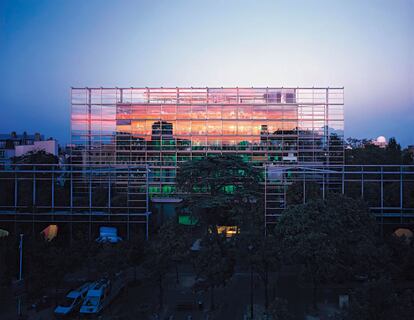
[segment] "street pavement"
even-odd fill
[[[210,310],[210,291],[194,293],[192,289],[196,279],[189,266],[185,266],[181,268],[178,285],[175,273],[168,274],[164,285],[164,307],[159,311],[158,286],[146,280],[136,286],[127,288],[102,314],[99,318],[103,320],[115,319],[120,320],[138,319],[147,320],[191,320],[246,319],[250,303],[250,273],[238,269],[226,286],[215,289],[215,310]],[[285,273],[275,284],[276,274],[271,274],[269,286],[269,302],[273,300],[276,295],[288,300],[292,311],[298,319],[304,319],[311,300],[311,289],[299,286],[296,278],[289,273]],[[254,274],[254,299],[255,315],[263,314],[264,290],[263,284],[258,276]],[[37,313],[33,311],[26,312],[29,320],[42,320],[53,319],[53,307]],[[0,320],[16,320],[15,308],[8,307],[9,311],[5,313],[0,312]],[[334,300],[325,302],[325,306],[331,305]],[[185,310],[179,310],[180,305],[185,307]],[[200,301],[203,308],[198,307]],[[16,301],[12,299],[9,304]],[[338,296],[332,293],[332,297]]]

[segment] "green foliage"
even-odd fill
[[[37,165],[44,164],[46,165],[51,164],[58,164],[59,160],[58,157],[52,154],[48,153],[43,150],[38,150],[40,151],[31,151],[21,156],[12,158],[12,162],[15,164],[32,164],[34,165],[39,164]],[[40,168],[44,169],[45,170],[50,170],[52,166],[41,166]],[[29,170],[33,169],[33,167],[31,166],[24,166]]]
[[[243,161],[240,157],[232,155],[225,155],[221,156],[212,156],[199,159],[184,163],[178,171],[177,180],[178,189],[186,193],[181,208],[183,211],[191,213],[207,229],[214,230],[216,225],[230,225],[239,224],[242,219],[248,214],[259,213],[260,203],[262,194],[259,183],[262,179],[259,171],[250,164]]]
[[[305,191],[305,197],[306,201],[321,199],[322,197],[322,193],[321,186],[315,182],[309,181],[304,182],[298,181],[291,184],[288,188],[286,194],[286,201],[288,205],[292,205],[301,204],[304,202],[304,189]]]
[[[312,283],[314,288],[314,299],[316,299],[316,290],[321,283],[328,282],[342,282],[354,279],[354,275],[367,275],[374,277],[383,271],[384,263],[381,250],[377,248],[376,228],[375,219],[367,210],[363,203],[340,195],[331,195],[325,200],[314,200],[302,205],[291,206],[284,212],[275,228],[275,233],[283,248],[283,254],[287,262],[301,265],[301,278]],[[313,304],[316,308],[316,300]]]
[[[379,165],[394,164],[394,165],[407,163],[403,162],[404,159],[400,144],[398,144],[395,138],[390,138],[388,144],[387,148],[381,148],[373,144],[366,140],[359,141],[355,139],[351,139],[351,145],[353,145],[352,149],[345,149],[345,160],[346,164],[350,164],[361,165],[365,164],[370,165]]]

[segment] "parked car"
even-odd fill
[[[80,309],[80,315],[84,317],[85,316],[96,316],[110,304],[134,278],[134,271],[131,267],[131,269],[124,270],[117,273],[111,280],[104,278],[98,281],[91,286],[88,291],[85,299]]]
[[[94,283],[87,282],[80,287],[76,289],[71,291],[66,295],[64,300],[55,308],[54,313],[57,318],[62,318],[73,314],[78,311],[85,298],[87,293],[89,289]]]

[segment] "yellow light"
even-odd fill
[[[238,226],[217,226],[217,230],[218,234],[225,234],[226,238],[229,238],[234,236],[239,233],[239,229]]]

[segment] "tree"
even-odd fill
[[[411,290],[396,290],[390,280],[382,278],[377,280],[367,282],[361,287],[351,293],[349,308],[340,313],[337,318],[344,320],[407,320],[411,319],[414,312],[414,296]]]
[[[190,240],[189,235],[186,228],[182,226],[175,222],[169,222],[168,228],[164,229],[169,234],[165,236],[169,238],[168,244],[171,257],[174,264],[176,275],[176,279],[177,285],[179,282],[179,272],[178,267],[180,263],[188,256],[188,249],[190,246]]]
[[[184,200],[181,207],[181,211],[188,212],[192,215],[204,226],[206,231],[216,232],[216,225],[231,225],[238,224],[246,215],[250,214],[257,213],[261,197],[260,182],[262,178],[259,171],[250,164],[244,162],[240,157],[232,155],[224,155],[220,156],[211,156],[185,163],[179,168],[177,176],[177,184],[179,189],[185,193]]]
[[[314,200],[322,198],[322,194],[321,187],[318,183],[311,181],[297,181],[290,184],[286,193],[286,201],[288,205],[302,204],[306,201]],[[304,195],[305,192],[305,197]]]
[[[270,319],[275,320],[292,320],[294,319],[293,315],[289,312],[288,308],[288,304],[286,300],[279,298],[275,298],[272,302],[270,306],[269,313],[270,314],[272,318]]]
[[[52,172],[55,166],[59,161],[58,157],[44,151],[45,150],[32,151],[17,157],[12,158],[13,165],[12,166],[16,171],[16,176],[21,178],[18,184],[18,195],[19,205],[27,208],[22,208],[22,210],[38,210],[37,206],[50,206],[52,202],[51,200],[52,186],[51,182],[53,173]],[[36,177],[34,184],[34,174],[31,172],[25,172],[25,170],[38,170],[35,175]],[[36,189],[35,198],[35,203],[33,200],[33,190]]]
[[[15,279],[17,275],[18,265],[18,249],[19,243],[16,237],[10,235],[0,239],[0,286],[3,285],[9,284],[14,277]]]
[[[281,251],[280,242],[277,242],[273,232],[269,232],[265,235],[264,230],[259,226],[262,226],[261,219],[256,219],[256,223],[252,222],[250,223],[250,227],[245,226],[242,232],[237,239],[237,247],[239,255],[242,259],[244,259],[259,276],[263,283],[264,288],[265,306],[266,312],[269,307],[269,296],[268,292],[269,282],[269,272],[278,270],[280,267],[282,258],[281,255]]]
[[[109,243],[102,243],[99,248],[97,254],[93,257],[93,261],[94,261],[97,267],[98,272],[103,276],[107,276],[110,278],[114,278],[115,274],[120,271],[124,269],[128,266],[127,253],[127,248],[128,244],[125,242],[115,243],[117,244]]]
[[[28,165],[52,165],[57,164],[59,163],[59,159],[58,157],[43,150],[39,150],[37,151],[31,151],[24,154],[20,156],[11,158],[14,165],[24,164],[28,166],[25,166],[25,168],[31,168],[27,170],[32,170],[33,168],[34,167]],[[43,166],[41,167],[45,170],[49,170],[53,167],[51,166]]]
[[[373,144],[368,140],[365,139],[357,143],[351,139],[348,139],[348,141],[353,148],[345,150],[345,158],[346,164],[354,164],[358,165],[369,164],[371,165],[402,164],[403,160],[403,155],[400,144],[398,144],[395,138],[390,138],[388,144],[387,148],[381,148]]]
[[[317,291],[320,284],[326,282],[343,282],[353,279],[355,275],[363,275],[376,276],[381,272],[384,265],[382,254],[376,247],[376,226],[374,217],[370,214],[363,203],[342,195],[331,195],[325,200],[313,200],[305,204],[288,207],[280,218],[275,228],[276,239],[280,241],[283,248],[283,255],[288,262],[301,264],[301,278],[306,281],[310,281],[313,289],[313,307],[317,309]]]
[[[58,287],[59,287],[66,273],[70,270],[72,266],[71,262],[67,259],[69,252],[68,248],[56,241],[48,242],[41,239],[32,238],[27,239],[25,242],[25,250],[26,256],[24,269],[27,270],[27,277],[29,288],[29,294],[36,296],[43,294],[50,286],[54,288],[55,294],[55,300]]]
[[[214,295],[214,289],[220,286],[225,286],[227,282],[232,276],[234,272],[235,260],[232,251],[231,244],[224,236],[212,233],[203,238],[201,250],[194,259],[194,267],[198,278],[204,279],[209,285],[211,297],[211,310],[215,310]]]
[[[161,310],[163,307],[164,285],[166,275],[171,269],[174,263],[174,258],[183,256],[187,250],[187,246],[185,244],[185,234],[183,230],[179,231],[180,226],[178,226],[176,221],[171,220],[164,223],[159,230],[156,236],[149,242],[147,250],[145,254],[146,258],[143,265],[149,278],[157,284],[159,291],[159,305]]]
[[[269,307],[269,296],[268,292],[269,282],[269,272],[277,270],[280,268],[281,260],[281,249],[279,245],[272,233],[267,234],[266,236],[261,233],[257,234],[253,241],[253,247],[254,249],[252,253],[251,258],[253,265],[263,283],[264,287],[265,307],[266,312]]]
[[[414,276],[412,272],[414,268],[414,244],[412,239],[408,239],[404,237],[400,238],[394,235],[386,238],[386,242],[390,257],[390,262],[388,266],[388,274],[393,277],[394,280],[401,281],[414,281]]]

